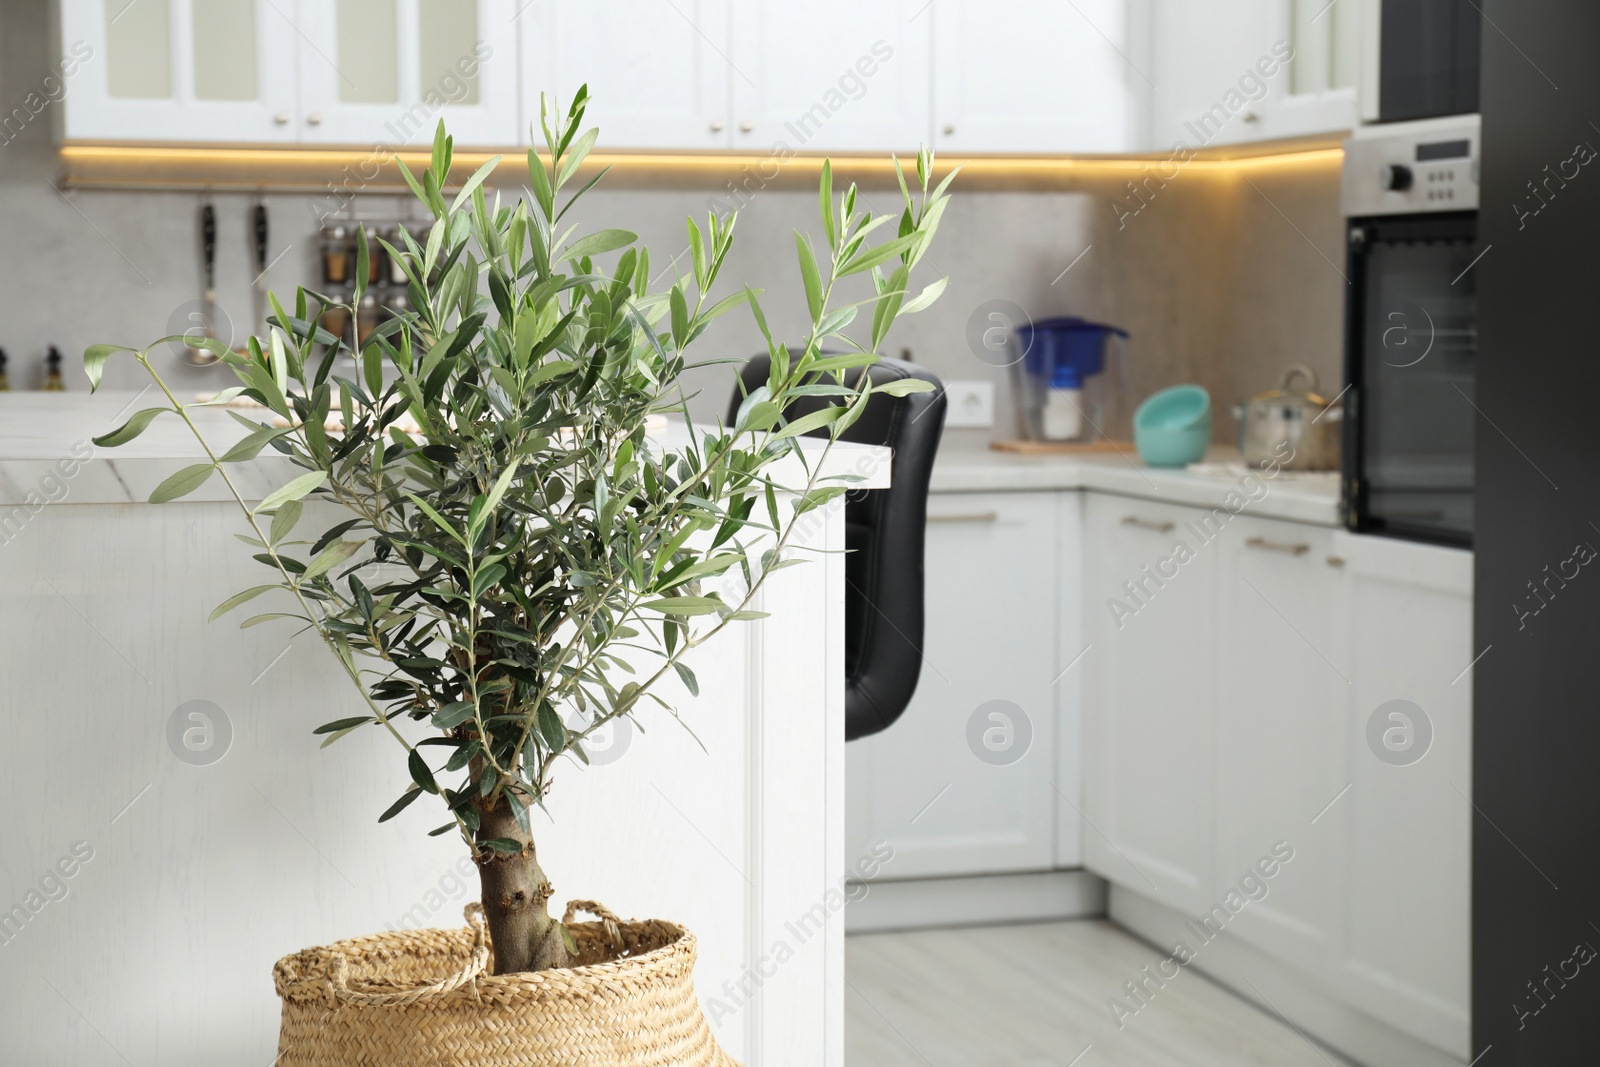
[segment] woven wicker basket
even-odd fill
[[[468,928],[377,934],[306,950],[281,959],[274,968],[274,985],[284,1004],[277,1067],[721,1067],[737,1067],[712,1036],[693,990],[694,936],[684,928],[662,920],[622,921],[594,902],[573,901],[565,916],[579,949],[576,967],[494,977],[487,973],[491,952],[480,905],[467,906]],[[577,909],[601,916],[603,922],[572,923]]]

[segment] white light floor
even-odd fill
[[[1106,920],[854,935],[846,939],[846,1062],[849,1067],[1273,1067],[1348,1067],[1349,1061],[1300,1035],[1289,1023],[1185,968],[1119,1029],[1106,1002],[1118,993],[1131,1005],[1122,985],[1165,956]]]

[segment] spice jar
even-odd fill
[[[350,281],[351,248],[349,231],[343,225],[337,225],[325,231],[322,242],[323,276],[324,282],[330,285],[343,285]]]
[[[385,278],[388,265],[387,258],[382,246],[379,242],[379,231],[374,227],[368,226],[366,230],[366,240],[369,260],[367,284],[377,284]]]

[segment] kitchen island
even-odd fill
[[[243,519],[219,478],[177,503],[143,503],[162,478],[205,457],[179,420],[164,415],[138,440],[111,452],[90,443],[153,395],[0,394],[0,697],[8,738],[0,764],[0,803],[9,816],[0,847],[0,1017],[7,1063],[270,1065],[276,1052],[278,1008],[269,971],[278,957],[308,946],[386,929],[462,925],[462,907],[478,895],[476,873],[458,838],[425,836],[445,815],[422,801],[380,826],[376,818],[410,781],[397,745],[378,730],[359,730],[322,752],[313,727],[361,711],[356,693],[314,636],[271,624],[240,630],[237,615],[207,624],[213,606],[265,578],[236,535]],[[568,898],[598,899],[623,916],[669,917],[699,937],[698,989],[714,1032],[730,1054],[747,1064],[840,1064],[843,1002],[843,512],[825,508],[796,535],[804,548],[831,551],[774,576],[760,595],[771,618],[731,628],[698,652],[699,697],[667,689],[694,736],[658,709],[596,746],[591,766],[565,765],[535,834],[559,912]],[[865,489],[888,484],[887,451],[839,445],[824,470],[852,471]],[[229,468],[247,496],[257,499],[296,473],[276,456]],[[195,413],[212,445],[224,447],[244,431],[222,411]]]

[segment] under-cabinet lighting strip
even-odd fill
[[[404,192],[407,187],[386,173],[367,178],[376,164],[386,168],[398,157],[416,172],[429,164],[427,151],[366,152],[332,149],[66,145],[59,150],[66,169],[65,186],[83,189],[108,188],[161,190],[228,189],[271,189],[322,193],[353,177],[366,178],[362,186],[373,192]],[[972,177],[1057,179],[1077,173],[1139,173],[1148,170],[1170,180],[1176,170],[1228,175],[1247,169],[1336,165],[1344,160],[1342,147],[1317,147],[1252,156],[1181,159],[1173,154],[1123,157],[939,156],[935,169],[941,176],[957,165]],[[622,175],[653,172],[713,178],[754,169],[769,182],[781,171],[786,177],[818,173],[824,160],[830,158],[841,176],[866,173],[887,178],[893,174],[893,161],[883,156],[841,155],[795,155],[784,158],[749,154],[613,152],[591,154],[582,166],[587,173],[611,165]],[[465,177],[496,154],[482,151],[463,151],[453,154]],[[201,176],[138,177],[139,167],[201,171]],[[249,177],[202,173],[209,168],[256,167]],[[521,167],[522,153],[508,150],[501,166]],[[912,168],[915,159],[905,159],[901,165]]]

